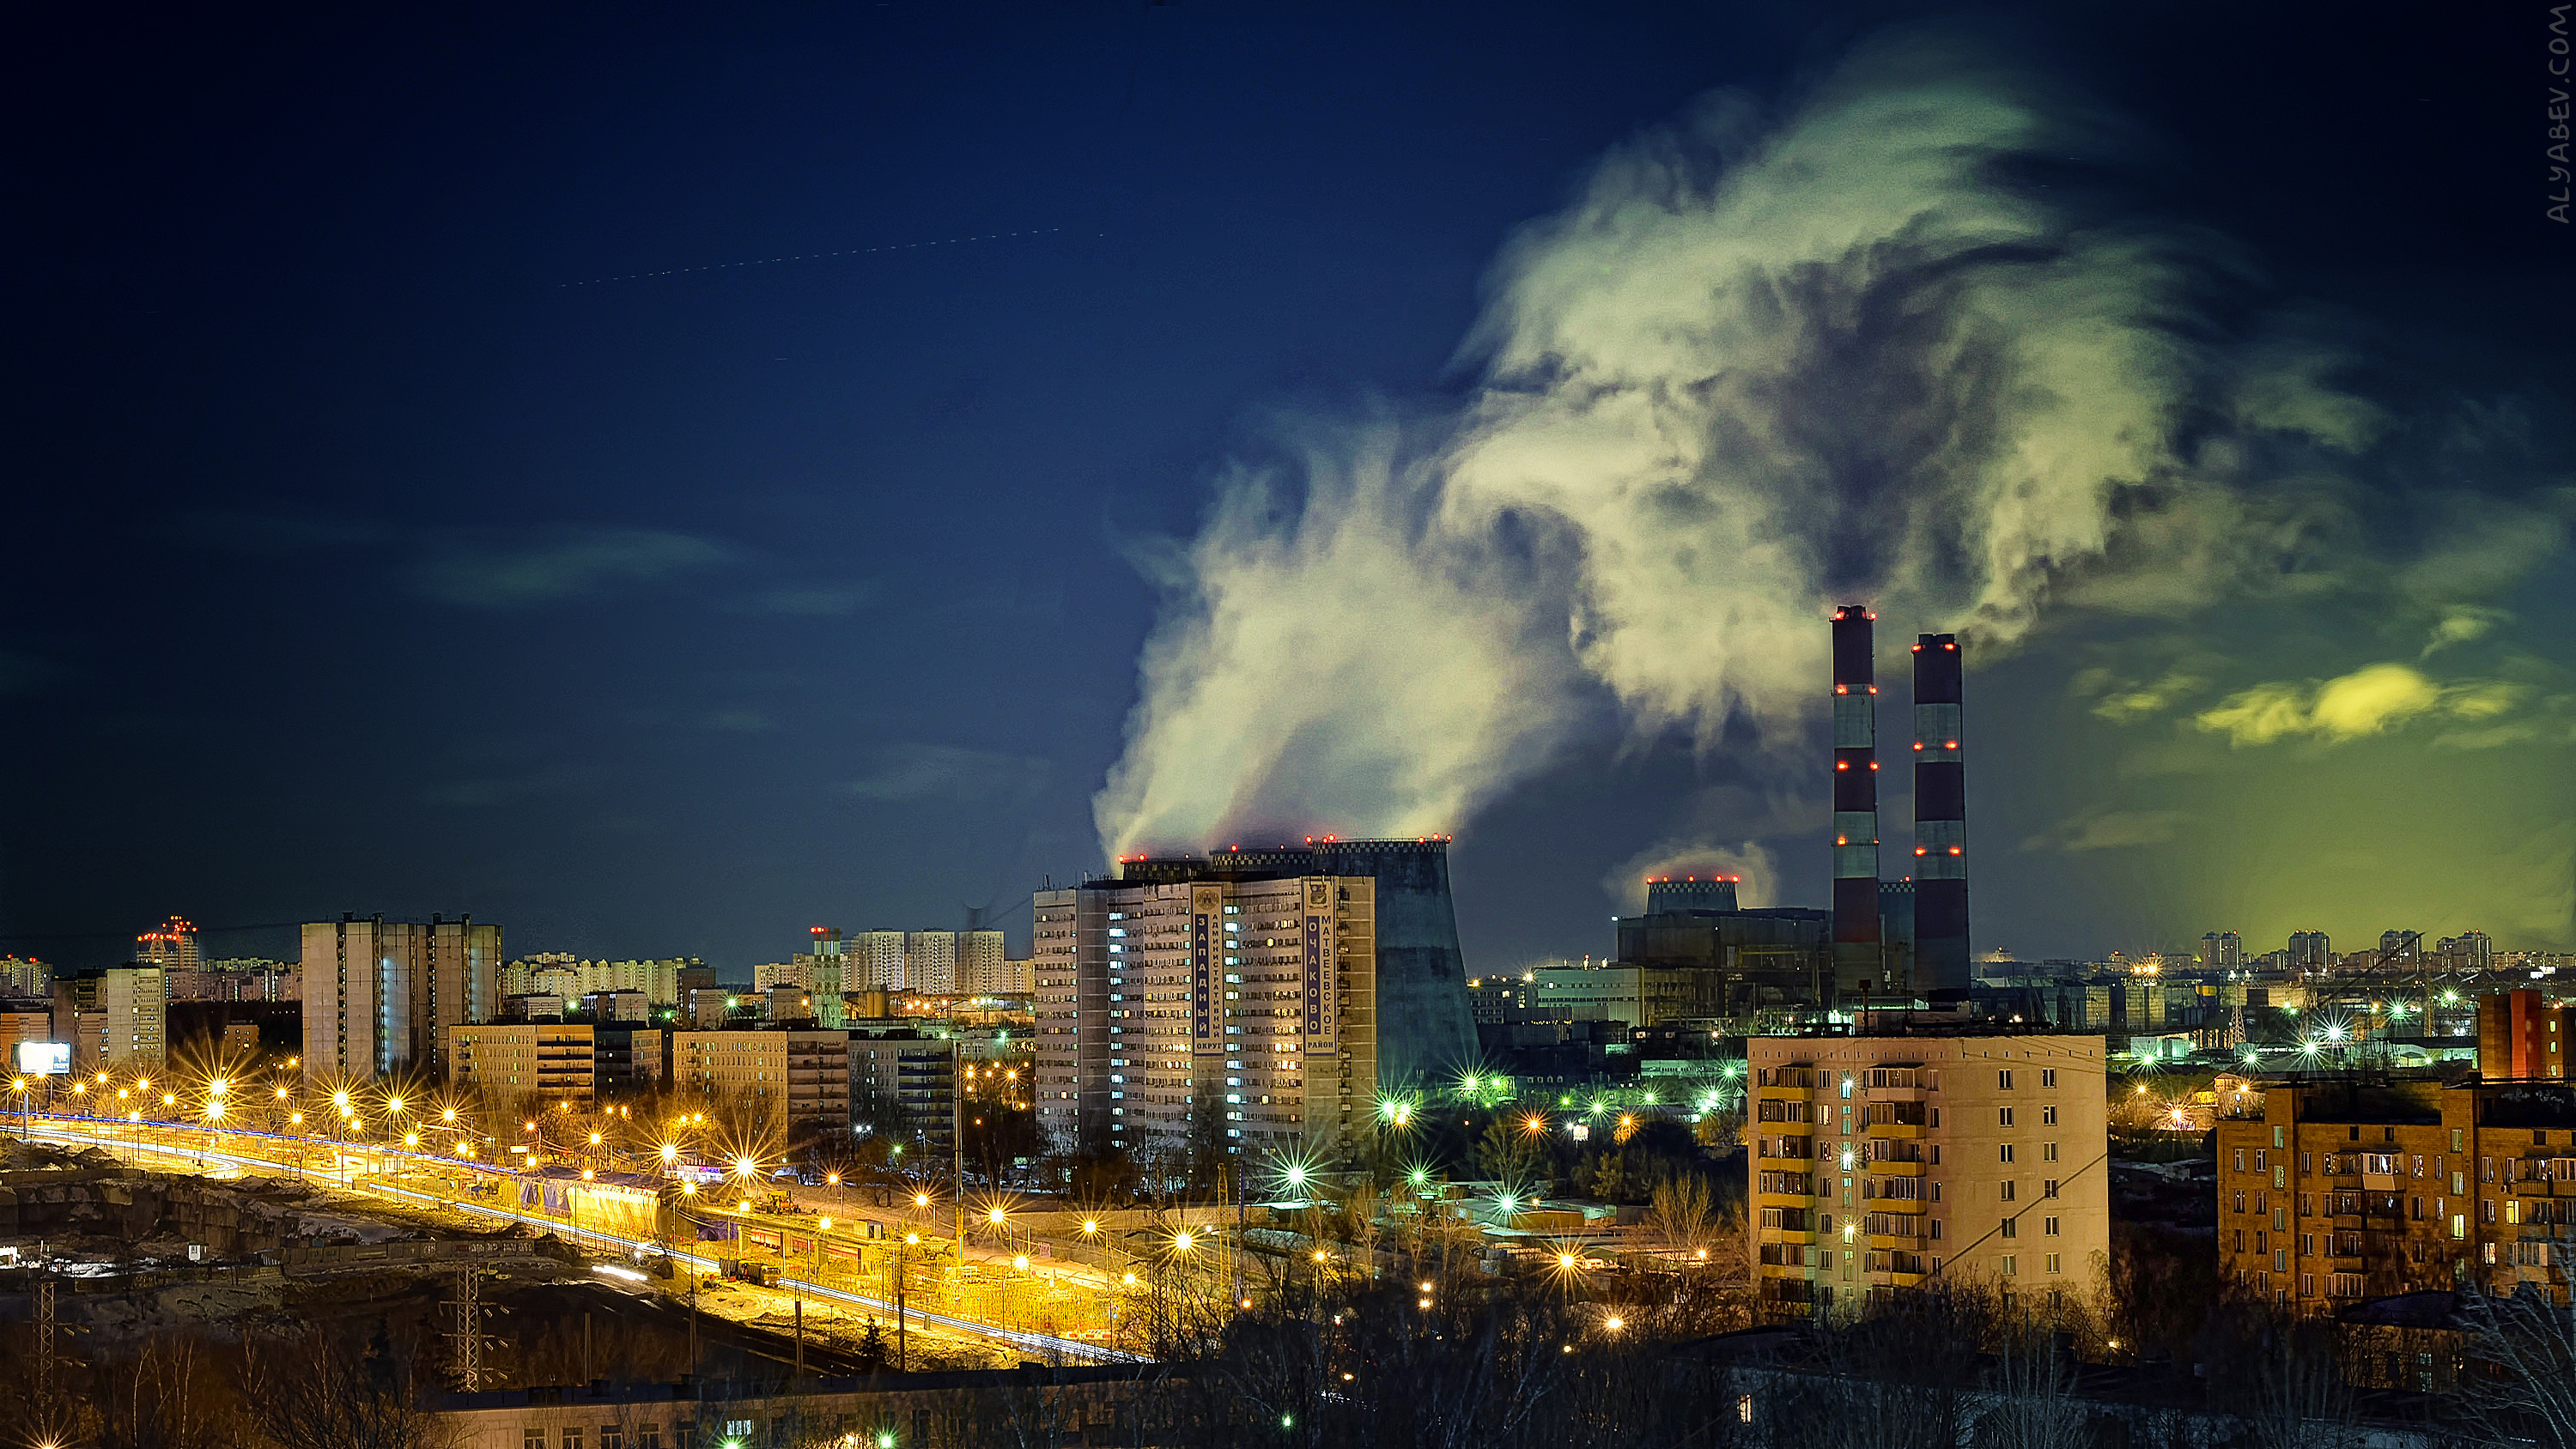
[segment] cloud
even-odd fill
[[[2022,842],[2022,851],[2081,852],[2139,847],[2170,842],[2179,836],[2192,817],[2185,812],[2176,810],[2094,810],[2070,817],[2048,830],[2031,836]]]
[[[409,592],[436,602],[484,610],[507,611],[604,595],[740,564],[747,552],[729,542],[681,532],[643,528],[570,524],[509,528],[406,528],[369,520],[320,518],[228,511],[207,511],[181,515],[174,530],[196,546],[257,557],[285,557],[338,551],[373,550]],[[816,599],[837,596],[834,590],[779,590],[763,596],[759,612],[816,612]]]
[[[1646,879],[1668,875],[1733,875],[1742,877],[1737,890],[1738,905],[1748,908],[1771,906],[1781,895],[1781,873],[1775,853],[1752,839],[1725,846],[1679,838],[1666,838],[1626,859],[1603,877],[1603,889],[1627,912],[1642,911],[1646,902]]]
[[[2498,748],[2539,739],[2542,733],[2540,726],[2530,722],[2519,722],[2478,729],[2451,731],[2433,736],[2428,742],[2428,748],[2447,751],[2470,752]]]
[[[646,529],[593,527],[552,529],[537,537],[492,534],[443,534],[427,542],[406,576],[413,591],[436,601],[479,609],[511,610],[593,596],[652,583],[734,562],[741,556],[733,546],[688,534]]]
[[[2434,624],[2419,658],[2428,658],[2440,650],[2481,639],[2514,616],[2505,611],[2455,603],[2445,608]]]
[[[2527,686],[2501,681],[2467,681],[2444,686],[2406,664],[2380,662],[2323,682],[2267,682],[2239,692],[2193,718],[2200,730],[2228,736],[2233,746],[2256,746],[2294,738],[2315,738],[2332,744],[2382,733],[2423,716],[2439,716],[2467,720],[2490,719],[2512,711],[2530,692]]]
[[[2118,156],[2117,127],[2047,96],[1973,48],[1917,30],[1866,48],[1776,121],[1743,95],[1720,95],[1606,155],[1564,211],[1521,229],[1493,267],[1485,310],[1460,356],[1482,374],[1453,414],[1289,427],[1281,462],[1228,469],[1198,537],[1158,557],[1166,609],[1143,653],[1125,751],[1093,803],[1103,851],[1204,844],[1234,830],[1316,821],[1347,834],[1448,830],[1564,748],[1607,701],[1640,740],[1679,730],[1708,750],[1740,723],[1766,751],[1801,745],[1816,711],[1829,604],[1861,598],[1909,628],[1964,630],[1982,654],[2021,640],[2059,600],[2133,613],[2184,613],[2237,589],[2297,593],[2343,577],[2300,561],[2335,557],[2356,526],[2340,464],[2380,428],[2372,410],[2334,387],[2342,356],[2284,330],[2222,321],[2212,299],[2242,290],[2244,274],[2222,238],[2081,214],[2015,175],[2073,154]]]
[[[2111,689],[2096,702],[2091,711],[2096,717],[2123,724],[2163,712],[2209,685],[2207,678],[2173,669],[2152,682],[2131,687]],[[2085,676],[2079,676],[2079,682],[2085,682]]]
[[[881,749],[871,772],[842,786],[844,792],[863,800],[880,803],[902,803],[928,800],[1023,796],[1042,788],[1052,767],[1047,759],[945,745],[906,742]]]

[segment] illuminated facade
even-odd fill
[[[676,1092],[714,1107],[735,1107],[760,1126],[794,1140],[817,1133],[846,1132],[850,1124],[849,1035],[845,1030],[792,1029],[681,1031],[671,1034],[672,1086]]]
[[[201,967],[202,959],[198,937],[193,924],[184,918],[174,915],[159,929],[138,935],[135,957],[137,964],[156,966],[166,971],[178,970],[195,971]]]
[[[1366,877],[1292,876],[1250,879],[1090,882],[1077,889],[1040,891],[1035,899],[1035,1103],[1041,1132],[1061,1151],[1122,1147],[1142,1158],[1173,1158],[1201,1144],[1244,1155],[1292,1152],[1368,1126],[1378,1083],[1374,881]]]
[[[546,1106],[559,1102],[590,1103],[596,1096],[597,1068],[593,1028],[587,1024],[544,1023],[459,1026],[452,1033],[455,1067],[451,1080],[457,1087],[478,1090],[488,1102],[514,1106],[526,1098]]]
[[[452,1065],[452,1031],[461,1025],[486,1023],[497,1014],[502,957],[501,927],[435,917],[426,924],[344,916],[340,921],[306,924],[302,930],[304,1070],[308,1077],[346,1081],[415,1070],[443,1077]]]
[[[1971,1281],[2010,1293],[2090,1302],[2102,1287],[2110,1242],[2103,1039],[2094,1036],[2001,1034],[1965,1024],[1874,1035],[1752,1038],[1747,1044],[1753,1099],[1748,1135],[1749,1251],[1757,1312],[1771,1319],[1855,1312],[1872,1296],[1946,1280]]]
[[[2329,1312],[2360,1299],[2476,1285],[2500,1293],[2537,1285],[2565,1304],[2570,1280],[2566,1254],[2576,1231],[2576,1089],[2549,1082],[2444,1081],[2322,1074],[2304,1079],[2268,1081],[2225,1100],[2217,1127],[2218,1248],[2223,1272],[2263,1296],[2305,1312]]]

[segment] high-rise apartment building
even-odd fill
[[[672,1087],[679,1093],[778,1136],[782,1142],[803,1142],[819,1134],[849,1130],[849,1035],[845,1030],[791,1029],[677,1031],[671,1035]]]
[[[849,960],[845,989],[898,991],[905,988],[905,932],[893,930],[872,930],[861,933],[846,943]]]
[[[2566,1303],[2572,1183],[2576,1183],[2576,1089],[2563,1084],[2327,1075],[2263,1081],[2225,1096],[2217,1125],[2218,1242],[2222,1271],[2267,1299],[2313,1313],[2332,1312],[2365,1298],[2476,1287],[2499,1294],[2538,1290]]]
[[[460,1025],[485,1023],[497,1013],[503,934],[498,925],[435,917],[427,924],[351,916],[335,922],[309,923],[302,928],[304,1070],[308,1077],[351,1081],[412,1069],[444,1077],[452,1063],[451,1033]]]
[[[0,955],[0,996],[27,999],[46,998],[51,995],[53,974],[51,968],[38,959]]]
[[[2090,1301],[2099,1291],[2109,1246],[2104,1040],[2095,1036],[2001,1033],[1992,1023],[1867,1013],[1860,1035],[1757,1037],[1747,1043],[1752,1083],[1749,1249],[1757,1312],[1773,1319],[1855,1311],[1873,1293],[1966,1279],[2010,1293]]]
[[[165,970],[159,966],[136,965],[83,971],[57,976],[53,983],[53,1039],[73,1046],[73,1071],[117,1070],[132,1065],[158,1065],[166,1059],[168,1040],[168,991]]]
[[[137,938],[135,964],[157,966],[166,971],[177,970],[195,971],[202,966],[202,958],[196,928],[185,918],[174,915],[160,928],[142,933]]]
[[[2223,970],[2237,970],[2244,964],[2240,934],[2233,931],[2204,933],[2200,958],[2201,965],[2210,969]]]
[[[2328,934],[2321,931],[2293,932],[2288,939],[2287,948],[2290,966],[2296,969],[2316,969],[2332,966],[2334,959]]]
[[[588,1024],[541,1023],[459,1026],[453,1029],[454,1069],[450,1080],[458,1087],[478,1091],[487,1102],[512,1111],[523,1105],[543,1107],[566,1101],[587,1106],[596,1097],[597,1077],[593,1028]]]
[[[907,933],[905,940],[905,990],[930,995],[951,995],[958,989],[958,935],[945,931],[917,931]]]
[[[956,990],[962,994],[977,995],[1001,994],[1001,984],[1006,956],[1004,933],[1000,931],[976,929],[957,933]]]
[[[1209,1147],[1246,1155],[1292,1151],[1368,1125],[1378,1083],[1375,884],[1370,877],[1318,875],[1175,879],[1103,880],[1035,896],[1035,1106],[1041,1131],[1060,1151],[1119,1146],[1145,1159],[1172,1158]]]

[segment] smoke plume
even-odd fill
[[[1485,312],[1462,353],[1478,383],[1451,414],[1292,428],[1289,463],[1228,473],[1202,531],[1173,557],[1166,613],[1146,649],[1125,753],[1094,801],[1104,851],[1207,844],[1240,827],[1311,825],[1394,836],[1456,829],[1480,803],[1542,765],[1607,704],[1640,739],[1681,731],[1707,749],[1733,721],[1769,750],[1797,745],[1818,706],[1828,603],[1866,598],[1906,628],[1963,630],[1989,652],[2023,638],[2055,607],[2179,614],[2230,592],[2311,586],[2285,559],[2324,554],[2349,519],[2332,461],[2370,444],[2377,415],[2329,384],[2337,359],[2246,316],[2244,272],[2216,238],[2112,215],[2085,179],[2120,143],[2115,129],[1964,47],[1919,34],[1861,52],[1781,114],[1727,93],[1605,155],[1565,209],[1512,237],[1491,273]]]

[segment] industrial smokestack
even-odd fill
[[[1883,983],[1878,874],[1877,763],[1875,745],[1874,614],[1861,605],[1843,605],[1834,612],[1832,625],[1834,785],[1833,933],[1836,987],[1865,993]]]
[[[1923,634],[1914,648],[1915,847],[1914,851],[1915,981],[1917,990],[1933,1002],[1965,1000],[1971,985],[1963,768],[1962,665],[1960,647],[1954,634]]]

